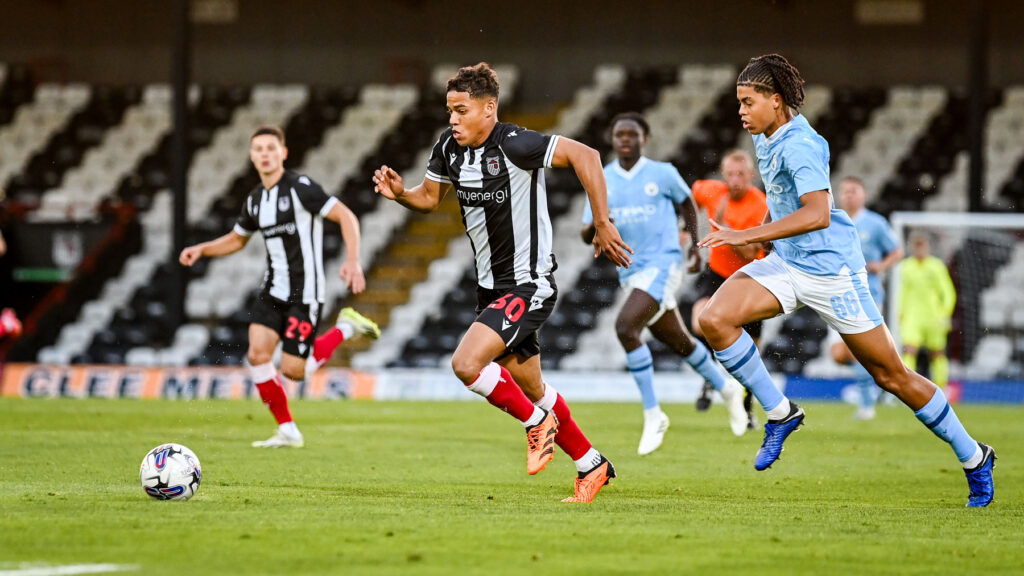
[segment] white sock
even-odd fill
[[[534,403],[537,406],[548,411],[552,411],[557,401],[558,393],[550,384],[545,383],[545,392],[541,399]]]
[[[533,413],[527,421],[523,422],[524,427],[528,427],[533,426],[539,424],[543,420],[547,413],[542,409],[535,405]]]
[[[977,467],[982,461],[983,455],[984,453],[979,444],[976,449],[975,453],[968,460],[963,462],[962,465],[964,469],[972,469]]]
[[[663,413],[659,405],[657,405],[652,408],[644,409],[643,413],[645,421],[654,418],[659,417]]]
[[[785,396],[782,401],[774,408],[770,410],[766,410],[766,415],[769,420],[781,420],[785,418],[790,414],[791,408],[791,403]]]
[[[249,369],[251,377],[254,384],[259,384],[273,380],[277,375],[277,370],[273,363],[269,362],[267,363],[254,366],[250,364]]]
[[[286,435],[292,437],[300,437],[302,436],[296,425],[294,421],[279,424],[279,430]]]
[[[344,321],[337,324],[336,325],[338,329],[343,333],[344,340],[348,340],[357,334],[354,327],[350,322]]]
[[[497,385],[500,377],[500,366],[493,362],[482,369],[475,380],[467,386],[467,389],[485,398],[491,394]]]
[[[317,360],[312,353],[306,358],[306,363],[304,369],[305,379],[308,380],[322,365],[326,363],[326,359],[322,362],[317,361]]]
[[[574,461],[579,472],[587,472],[595,468],[601,462],[601,455],[595,448],[591,447],[582,457]]]

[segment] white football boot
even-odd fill
[[[670,423],[668,416],[658,408],[656,412],[652,411],[649,415],[645,410],[644,425],[642,434],[638,449],[638,455],[645,455],[650,453],[657,449],[662,443],[666,432],[669,427]]]
[[[276,433],[267,440],[255,441],[252,444],[253,447],[262,448],[271,448],[288,447],[299,448],[304,446],[304,440],[301,434],[295,435],[288,434],[279,429]]]
[[[730,428],[735,436],[740,436],[744,435],[748,428],[749,418],[744,406],[744,399],[743,388],[738,382],[730,378],[720,392],[726,405],[728,411]]]

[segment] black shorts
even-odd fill
[[[262,325],[274,330],[282,339],[282,352],[303,358],[307,358],[312,349],[320,313],[321,303],[288,303],[274,298],[265,293],[260,293],[249,313],[249,322]]]
[[[525,284],[506,289],[488,289],[477,286],[477,317],[475,321],[490,327],[505,341],[506,349],[499,359],[514,353],[527,358],[540,354],[540,345],[538,331],[554,309],[557,293],[553,277],[549,276],[550,291],[546,286],[538,295],[538,284]]]
[[[709,267],[705,267],[699,275],[695,283],[695,289],[698,299],[703,298],[710,298],[722,285],[725,282],[726,278],[713,271]],[[755,321],[743,326],[743,329],[747,331],[752,338],[756,339],[760,338],[762,331],[763,321]]]

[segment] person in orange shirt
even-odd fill
[[[753,159],[746,151],[735,149],[725,154],[722,159],[720,169],[723,180],[697,180],[692,187],[693,197],[698,207],[707,211],[709,219],[735,230],[748,229],[762,224],[767,212],[766,195],[752,184],[755,173]],[[761,244],[751,244],[744,246],[720,246],[711,248],[707,266],[696,279],[696,292],[698,297],[692,308],[692,331],[695,336],[704,337],[698,318],[712,296],[728,277],[752,260],[762,258],[765,254],[765,247]],[[712,389],[706,383],[696,404],[699,411],[707,410],[710,405]],[[757,321],[743,327],[757,343],[761,333],[762,321]],[[757,425],[751,409],[751,396],[749,390],[744,401],[750,419],[749,428],[754,430]]]

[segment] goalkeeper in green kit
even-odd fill
[[[951,318],[956,305],[956,291],[946,266],[942,260],[930,254],[930,240],[926,233],[918,231],[910,236],[911,255],[902,261],[899,309],[900,317],[900,335],[903,345],[903,359],[908,368],[916,371],[918,352],[922,347],[928,351],[930,358],[930,379],[942,388],[948,383],[948,359],[946,355],[947,336],[951,329]]]

